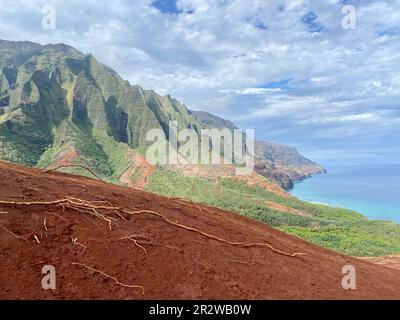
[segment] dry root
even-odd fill
[[[171,201],[176,202],[180,204],[187,205],[192,204],[198,211],[203,212],[205,211],[194,202],[195,201],[180,199],[182,198],[172,197],[167,198]]]
[[[90,189],[86,187],[86,186],[78,184],[67,184],[64,186],[69,187],[78,187],[83,189],[87,191]]]
[[[201,212],[204,212],[202,208],[198,206],[195,202],[191,201],[192,205]]]
[[[229,241],[224,239],[204,232],[195,228],[189,227],[170,220],[163,215],[159,213],[152,211],[146,210],[142,210],[134,212],[130,212],[122,209],[122,212],[132,215],[143,214],[147,214],[156,216],[160,218],[170,225],[192,232],[200,234],[207,238],[215,240],[232,246],[236,246],[248,248],[253,247],[264,247],[268,248],[274,252],[285,256],[294,257],[299,255],[303,255],[305,253],[289,253],[279,250],[268,244],[264,243],[251,243],[235,242]]]
[[[150,245],[155,246],[160,246],[173,250],[179,251],[183,250],[181,249],[180,248],[168,245],[155,239],[145,235],[131,235],[133,236],[128,236],[120,238],[119,240],[136,240],[136,245],[139,241],[142,244]],[[142,231],[146,232],[145,230],[141,229]],[[147,255],[147,249],[145,252],[146,252]]]
[[[114,219],[110,217],[104,215],[96,211],[101,209],[110,210],[116,210],[118,209],[111,206],[97,206],[88,201],[76,198],[70,197],[61,200],[51,201],[26,202],[6,201],[0,201],[0,204],[6,205],[27,206],[42,206],[57,205],[63,208],[64,212],[66,207],[67,208],[75,210],[80,212],[84,214],[86,213],[95,216],[101,220],[106,221],[109,225],[111,231],[111,226]]]
[[[99,273],[105,277],[110,279],[114,280],[116,284],[121,286],[129,288],[140,289],[142,290],[142,294],[145,295],[145,291],[143,286],[125,284],[121,282],[116,278],[107,274],[104,272],[90,267],[84,264],[80,263],[71,262],[72,265],[77,265],[85,268],[91,271]]]
[[[36,188],[30,187],[24,187],[24,189],[32,191],[40,192],[40,190]]]
[[[87,248],[86,246],[78,242],[78,238],[75,238],[71,237],[71,240],[73,245],[77,245],[83,248],[83,250],[79,255],[83,254]]]
[[[5,227],[1,224],[0,223],[0,228],[1,228],[8,233],[14,237],[18,239],[21,239],[27,242],[28,242],[30,241],[26,238],[22,236],[19,236],[14,233]]]
[[[140,235],[133,235],[125,237],[119,239],[122,240],[128,240],[132,241],[135,245],[137,247],[143,250],[147,256],[147,250],[143,246],[138,243],[138,241],[142,241],[138,239],[143,239],[147,240],[150,239],[146,236]],[[148,243],[147,241],[146,243]]]
[[[133,241],[136,246],[142,249],[145,253],[147,256],[147,251],[143,246],[139,244],[137,240],[131,239],[129,240]]]
[[[69,197],[65,199],[45,202],[20,202],[0,201],[0,204],[9,205],[25,205],[23,206],[41,205],[45,206],[50,205],[57,205],[62,207],[71,209],[94,216],[109,223],[109,227],[111,231],[111,225],[114,219],[108,216],[102,214],[97,210],[114,211],[120,218],[122,213],[130,216],[139,215],[151,215],[155,216],[172,226],[191,232],[199,234],[207,238],[233,246],[248,248],[255,247],[267,248],[276,253],[282,255],[289,257],[295,257],[300,255],[304,255],[304,253],[297,253],[299,252],[291,253],[285,252],[275,248],[271,245],[266,243],[249,243],[229,241],[225,239],[179,223],[171,220],[162,214],[154,211],[146,210],[130,211],[111,205],[96,205],[96,203],[100,204],[102,202],[96,201],[92,202],[85,200]]]
[[[227,259],[229,260],[225,260],[232,263],[233,263],[246,265],[250,267],[251,265],[250,263],[245,261],[231,260]]]
[[[37,236],[35,235],[33,235],[34,238],[39,245],[40,243],[40,242]]]
[[[51,215],[52,215],[61,219],[68,223],[72,223],[72,222],[65,218],[57,214],[53,213],[45,213]]]

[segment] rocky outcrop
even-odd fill
[[[293,181],[286,172],[283,172],[279,170],[278,169],[272,162],[260,162],[255,164],[255,171],[259,174],[270,180],[274,181],[285,190],[289,190],[293,188]]]
[[[286,190],[292,189],[294,185],[294,182],[303,180],[312,176],[316,174],[326,173],[326,169],[318,165],[299,166],[297,167],[292,166],[278,165],[269,161],[260,161],[255,164],[255,171],[270,180],[277,182],[280,186]]]

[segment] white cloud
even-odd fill
[[[368,122],[380,120],[376,114],[370,113],[362,113],[360,114],[353,114],[337,116],[314,118],[304,120],[301,122],[305,124],[312,123],[326,123],[345,122],[355,122],[368,121]]]
[[[228,90],[224,89],[219,91],[222,93],[234,93],[238,95],[265,95],[271,93],[275,93],[283,91],[279,88],[244,88],[246,89],[234,90]]]

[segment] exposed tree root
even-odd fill
[[[136,246],[144,251],[147,256],[147,251],[148,250],[138,243],[138,241],[141,241],[136,238],[149,239],[147,236],[139,235],[131,235],[131,236],[120,238],[120,240],[129,240],[133,242],[134,242],[135,246]]]
[[[65,218],[57,214],[53,213],[45,213],[51,215],[52,215],[61,219],[67,222],[68,223],[72,223],[72,222]]]
[[[6,201],[0,200],[0,204],[9,205],[23,205],[27,206],[32,205],[51,205],[64,203],[68,202],[67,199],[61,199],[63,200],[49,201],[30,202],[11,201]]]
[[[14,233],[5,227],[1,224],[0,223],[0,227],[5,231],[14,237],[18,239],[21,239],[27,242],[28,242],[30,241],[26,238],[22,236],[19,236]]]
[[[35,235],[33,235],[34,238],[39,245],[40,243],[40,242],[37,236]]]
[[[146,248],[145,248],[141,245],[139,244],[137,240],[131,239],[129,240],[133,241],[136,246],[142,249],[145,253],[147,256],[147,252]]]
[[[71,209],[76,210],[82,213],[88,213],[100,219],[108,222],[111,231],[111,223],[115,220],[98,212],[97,210],[104,210],[117,212],[125,214],[132,216],[137,215],[152,215],[158,217],[168,224],[187,231],[199,234],[207,238],[233,246],[244,247],[242,248],[260,247],[267,248],[278,254],[290,257],[295,257],[300,255],[304,255],[304,253],[297,253],[299,252],[291,253],[285,252],[275,248],[271,245],[266,243],[249,243],[229,241],[220,237],[212,235],[192,227],[187,226],[171,220],[165,216],[157,212],[148,210],[129,211],[112,205],[113,206],[96,205],[89,201],[70,197],[65,198],[67,199],[55,200],[57,201],[37,202],[20,202],[0,201],[0,204],[17,205],[59,205],[63,207],[67,207]]]
[[[65,165],[60,165],[53,168],[52,168],[45,170],[46,174],[48,172],[57,171],[58,169],[65,168],[80,168],[85,170],[89,172],[98,179],[104,182],[106,182],[101,178],[90,168],[88,166],[75,164],[63,164]]]
[[[195,202],[191,200],[187,200],[179,198],[169,198],[169,200],[183,204],[187,205],[190,203],[199,211],[203,213],[206,212],[212,214],[216,214],[216,213],[212,211],[205,207],[201,207]]]
[[[73,184],[67,184],[66,186],[74,187],[78,187],[86,190],[87,191],[90,189],[88,188],[87,187],[83,185]]]
[[[127,239],[132,240],[129,238],[140,238],[138,239],[133,239],[143,244],[155,246],[161,246],[171,250],[182,251],[180,248],[168,245],[155,239],[145,235],[132,235],[134,236],[129,236],[121,238],[118,240],[123,240]],[[142,230],[145,232],[147,232],[145,230],[141,229]],[[147,249],[146,252],[147,254]]]
[[[171,201],[176,202],[180,204],[187,205],[192,204],[198,211],[203,212],[205,211],[196,203],[194,201],[188,200],[183,199],[174,197],[169,197],[168,199]]]
[[[199,210],[200,212],[204,212],[202,208],[198,206],[195,202],[191,201],[191,202],[195,208]]]
[[[146,210],[142,210],[134,212],[130,212],[125,210],[120,210],[124,213],[132,215],[143,214],[147,214],[157,216],[163,220],[167,223],[174,226],[188,231],[200,234],[207,238],[215,240],[232,246],[236,246],[248,248],[253,247],[264,247],[268,248],[274,252],[282,255],[290,257],[294,257],[300,255],[304,255],[304,253],[289,253],[279,250],[268,244],[264,243],[254,243],[232,242],[224,239],[204,232],[195,228],[189,227],[170,220],[163,215],[159,213],[152,211]]]
[[[28,206],[32,206],[39,205],[37,206],[57,205],[61,206],[65,212],[65,208],[73,209],[80,212],[84,214],[87,213],[107,222],[111,231],[111,226],[114,219],[110,217],[104,215],[96,211],[101,209],[108,210],[118,210],[118,208],[111,206],[100,206],[92,205],[91,202],[72,197],[68,197],[60,200],[52,201],[25,202],[18,201],[20,202],[12,201],[0,201],[0,204],[9,205]]]
[[[241,264],[246,265],[250,267],[252,265],[248,262],[235,260],[228,260],[230,259],[226,260],[226,261],[238,264]]]
[[[37,192],[40,192],[39,189],[31,187],[24,187],[24,189]]]
[[[137,289],[141,289],[142,290],[142,294],[145,295],[145,290],[143,286],[125,284],[121,282],[116,278],[107,274],[104,272],[90,267],[86,265],[81,263],[71,262],[72,265],[77,265],[85,268],[91,271],[99,273],[105,277],[114,280],[116,284],[125,287]]]
[[[83,254],[86,250],[88,248],[84,245],[78,242],[78,238],[75,238],[71,237],[72,243],[73,245],[77,245],[82,247],[83,249],[83,250],[79,255]]]

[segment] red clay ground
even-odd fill
[[[387,256],[380,257],[362,258],[364,259],[371,262],[391,268],[400,270],[400,255],[391,255]]]
[[[107,184],[86,178],[60,173],[49,173],[39,170],[0,162],[0,169],[0,219],[0,299],[400,299],[400,271],[338,254],[311,244],[235,214],[212,208],[205,207],[128,188]],[[357,272],[357,290],[345,290],[341,288],[342,267],[348,264],[355,265]],[[41,271],[44,265],[54,265],[57,273],[57,290],[44,291],[41,286],[42,276]],[[41,205],[7,204],[3,202],[56,201],[68,197],[91,201],[92,206],[101,206],[106,208],[88,211],[88,202],[81,202]],[[144,296],[141,288],[128,287],[120,284],[143,286]],[[119,211],[110,209],[110,203],[119,207]],[[109,216],[112,220],[111,228],[106,220]],[[139,210],[150,210],[154,213],[143,212]],[[296,252],[304,255],[290,256]],[[122,239],[133,235],[137,236],[129,239]]]

